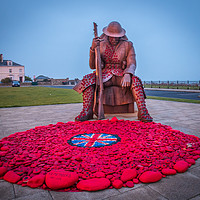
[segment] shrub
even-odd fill
[[[7,78],[2,79],[1,82],[4,83],[11,83],[13,81],[11,79],[7,77]]]
[[[32,80],[29,76],[25,76],[25,81],[32,81]]]

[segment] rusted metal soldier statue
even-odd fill
[[[89,64],[91,69],[95,69],[95,55],[94,51],[97,46],[100,46],[100,50],[102,66],[102,75],[103,83],[104,87],[114,85],[130,88],[135,99],[138,109],[138,119],[144,122],[149,122],[153,120],[148,111],[146,107],[145,100],[145,95],[141,81],[138,77],[134,75],[136,67],[135,53],[132,42],[128,41],[127,37],[125,35],[126,32],[121,26],[118,22],[112,21],[107,27],[103,28],[103,34],[98,38],[94,38],[90,50],[90,55]],[[74,88],[78,93],[83,93],[83,109],[79,115],[74,119],[77,121],[83,121],[88,120],[93,118],[93,113],[94,93],[96,81],[95,72],[87,75],[86,74],[83,78]]]

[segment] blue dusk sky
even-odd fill
[[[64,78],[68,77],[71,79],[77,78],[81,79],[84,75],[93,72],[89,67],[89,50],[93,37],[93,21],[98,24],[99,36],[102,32],[102,29],[112,21],[118,21],[126,31],[128,39],[133,42],[136,53],[136,58],[137,64],[136,75],[143,80],[200,80],[200,0],[121,0],[79,1],[75,0],[71,1],[65,0],[0,0],[0,51],[3,55],[5,60],[11,60],[25,66],[25,75],[31,77],[41,75],[45,75],[51,78]]]

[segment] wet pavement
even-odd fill
[[[171,200],[196,200],[200,199],[200,159],[198,159],[195,164],[184,173],[179,173],[173,176],[168,176],[157,183],[147,184],[137,184],[132,188],[110,189],[94,192],[62,192],[48,191],[40,189],[34,189],[6,182],[4,180],[0,180],[0,199],[3,200],[11,199],[20,200],[92,200],[100,199],[113,200],[127,200],[131,199],[138,200],[150,200],[154,199]],[[61,105],[31,106],[27,107],[0,108],[0,139],[16,132],[24,131],[42,125],[55,124],[58,122],[66,122],[74,120],[74,117],[79,114],[82,104],[63,104]],[[191,134],[200,137],[200,104],[199,104],[165,101],[147,99],[147,106],[155,122],[169,125],[173,128],[181,131],[187,134]],[[115,116],[119,119],[132,120],[137,120],[137,112],[132,114],[117,114]],[[106,115],[106,118],[111,119],[114,115]]]

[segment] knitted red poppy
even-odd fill
[[[52,170],[52,171],[47,173],[46,176],[46,180],[45,180],[48,187],[55,190],[60,189],[67,188],[75,184],[78,180],[78,174],[75,172],[66,172],[62,170]]]
[[[28,186],[32,188],[36,188],[40,186],[44,183],[45,179],[45,175],[37,175],[35,176],[28,181],[27,184]]]
[[[110,182],[109,179],[105,178],[95,178],[93,179],[84,180],[80,181],[77,185],[77,188],[80,190],[93,191],[102,190],[108,188],[110,186]]]
[[[167,175],[175,174],[175,172],[185,172],[200,156],[200,139],[195,136],[185,134],[168,126],[153,122],[145,123],[139,121],[119,120],[115,117],[111,120],[103,120],[79,122],[72,122],[52,124],[45,126],[40,126],[26,131],[13,134],[0,140],[0,177],[10,182],[32,187],[41,187],[42,189],[66,191],[94,190],[109,188],[130,187],[140,182],[154,182],[159,180]],[[106,181],[104,185],[102,180]],[[92,184],[96,185],[94,188]],[[45,181],[43,181],[45,175]]]

